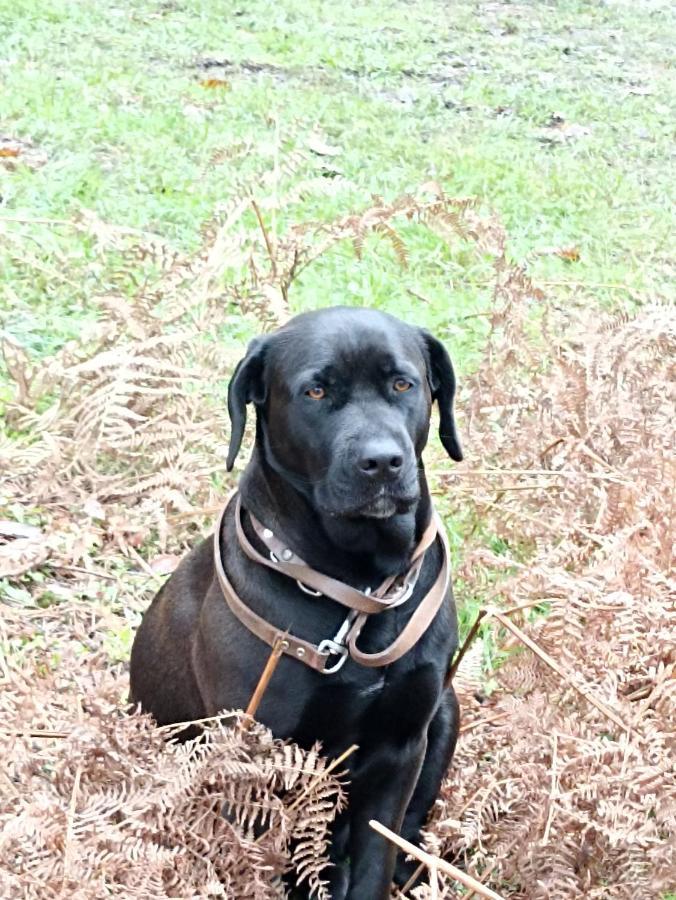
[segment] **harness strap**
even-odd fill
[[[430,522],[412,556],[412,565],[402,577],[388,577],[377,589],[368,594],[311,568],[269,529],[265,528],[249,511],[249,517],[257,535],[270,551],[270,556],[266,557],[259,553],[249,541],[243,529],[241,515],[241,497],[237,496],[235,514],[235,526],[239,543],[246,555],[253,561],[297,580],[303,584],[351,609],[364,613],[379,613],[404,601],[410,596],[417,581],[424,559],[424,553],[435,540],[438,528],[434,517]]]
[[[438,532],[443,546],[443,559],[441,568],[433,586],[420,603],[402,631],[392,644],[383,650],[375,653],[365,653],[357,647],[356,642],[367,619],[367,614],[362,613],[357,617],[347,640],[350,656],[355,662],[368,667],[386,666],[402,657],[416,644],[432,623],[446,596],[450,580],[449,549],[443,527],[439,521]]]
[[[340,640],[326,640],[317,645],[284,632],[251,610],[240,598],[225,573],[220,550],[220,538],[224,517],[233,495],[227,501],[219,517],[214,535],[214,561],[217,577],[227,604],[235,616],[256,636],[271,647],[280,641],[282,651],[324,674],[337,670],[348,653],[359,664],[370,667],[385,666],[399,659],[414,646],[431,624],[445,597],[449,582],[449,551],[442,524],[435,512],[412,556],[412,564],[403,577],[388,577],[372,594],[368,594],[314,570],[250,514],[252,524],[257,534],[270,551],[272,558],[266,558],[255,549],[244,532],[241,520],[241,497],[237,494],[235,514],[236,533],[242,550],[253,561],[297,580],[302,588],[307,585],[352,610],[340,633]],[[420,603],[399,636],[385,649],[376,653],[365,653],[357,647],[356,642],[369,615],[381,613],[406,601],[413,591],[422,567],[425,553],[439,535],[442,543],[443,560],[441,569],[433,586]],[[331,663],[331,657],[337,653],[341,656],[338,666]]]
[[[242,601],[225,573],[220,550],[220,537],[224,516],[230,503],[227,503],[219,517],[214,536],[214,561],[217,577],[223,594],[229,608],[245,627],[266,644],[273,648],[279,639],[284,654],[291,656],[305,663],[320,672],[324,672],[330,659],[330,652],[320,652],[318,646],[287,633],[268,622],[252,610]]]

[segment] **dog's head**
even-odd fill
[[[367,309],[336,307],[297,316],[274,334],[252,340],[229,385],[228,406],[232,427],[227,466],[231,469],[242,442],[248,402],[255,405],[257,416],[257,442],[268,464],[312,500],[314,507],[331,516],[385,518],[409,510],[419,498],[418,465],[427,440],[432,401],[439,406],[441,441],[450,457],[458,462],[463,458],[453,415],[455,379],[452,363],[443,345],[425,330],[404,323],[387,314]]]

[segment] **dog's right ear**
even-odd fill
[[[263,403],[266,393],[264,374],[267,338],[255,338],[248,346],[246,355],[237,365],[228,386],[228,411],[231,424],[231,432],[226,467],[230,472],[240,449],[246,423],[247,403]]]

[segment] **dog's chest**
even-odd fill
[[[365,670],[348,662],[343,671],[341,680],[324,681],[308,694],[301,718],[294,729],[294,737],[302,743],[320,740],[326,752],[331,755],[353,743],[363,747],[384,740],[396,743],[404,743],[424,730],[437,708],[441,693],[441,680],[438,666],[431,663],[420,665],[391,666],[386,669]]]

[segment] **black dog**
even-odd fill
[[[277,332],[253,341],[230,382],[228,403],[232,426],[228,464],[231,468],[242,442],[248,402],[256,408],[256,443],[239,486],[246,537],[262,552],[266,550],[251,526],[250,513],[283,539],[311,568],[362,590],[408,569],[412,552],[430,520],[432,509],[421,456],[427,440],[432,401],[439,403],[441,441],[452,459],[462,459],[453,416],[455,380],[451,361],[442,344],[425,331],[373,310],[339,307],[297,316]],[[350,759],[349,807],[335,824],[332,845],[332,897],[353,900],[386,900],[397,860],[394,848],[368,826],[372,817],[415,842],[452,757],[458,729],[457,698],[443,682],[457,643],[455,608],[450,590],[431,625],[413,647],[397,661],[383,667],[367,668],[350,659],[335,674],[321,674],[294,658],[282,657],[256,716],[278,736],[308,746],[318,739],[332,758],[354,743],[360,748]],[[194,548],[157,595],[136,636],[131,657],[131,697],[163,724],[200,718],[247,705],[271,650],[231,613],[215,575],[211,539]],[[220,533],[220,555],[231,583],[250,608],[277,627],[314,643],[334,636],[345,618],[345,610],[331,599],[304,594],[295,580],[253,562],[240,550],[231,502]],[[444,556],[439,539],[428,549],[412,596],[397,608],[370,616],[359,639],[360,650],[377,651],[393,643],[438,577]],[[400,882],[410,870],[401,859],[395,877]]]

